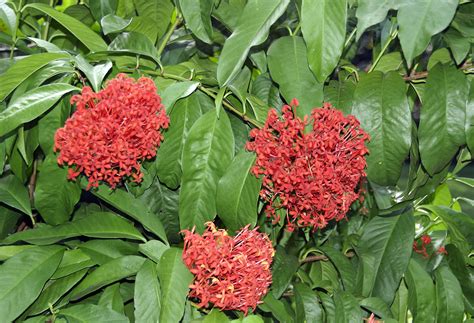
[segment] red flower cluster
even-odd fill
[[[309,123],[307,117],[303,120],[295,116],[294,110],[298,104],[297,100],[293,100],[290,106],[283,106],[281,119],[274,109],[270,110],[265,125],[262,129],[253,129],[249,135],[253,140],[247,143],[247,149],[256,152],[257,158],[252,171],[257,176],[263,175],[263,188],[260,194],[268,203],[266,208],[267,214],[278,221],[276,210],[284,207],[287,211],[288,231],[298,227],[324,228],[331,219],[340,220],[344,218],[351,204],[359,197],[359,193],[355,191],[361,179],[365,174],[366,163],[364,155],[368,153],[365,143],[369,138],[368,134],[361,128],[358,120],[350,115],[346,117],[338,110],[334,109],[328,102],[323,107],[313,109],[309,121],[313,122],[311,131],[305,133],[305,128]]]
[[[426,248],[432,241],[430,236],[428,235],[424,235],[420,238],[421,242],[421,244],[419,247],[419,243],[416,241],[413,242],[413,250],[417,253],[421,254],[425,258],[429,258],[429,255]],[[444,246],[440,246],[435,252],[439,254],[443,254],[447,255],[448,254]]]
[[[71,104],[76,104],[77,110],[72,117],[67,120],[64,127],[57,130],[55,137],[55,151],[59,151],[58,164],[70,166],[68,179],[74,179],[83,173],[87,176],[89,181],[88,188],[97,187],[100,181],[107,182],[113,189],[125,177],[132,177],[134,182],[140,182],[142,177],[140,169],[142,160],[153,158],[160,143],[163,138],[160,129],[168,127],[169,121],[155,87],[153,80],[143,77],[136,81],[124,74],[119,74],[116,78],[109,81],[104,89],[95,94],[90,87],[85,86],[80,95],[74,95],[71,99]]]
[[[191,290],[189,296],[200,300],[199,307],[207,307],[211,302],[215,307],[225,310],[239,310],[247,313],[249,308],[255,309],[267,291],[272,279],[270,268],[274,254],[274,250],[270,241],[266,235],[258,232],[257,229],[249,230],[249,226],[244,227],[233,238],[224,230],[216,228],[212,222],[207,222],[207,228],[202,236],[191,231],[184,230],[184,241],[183,260],[185,264],[195,276],[194,281],[190,286]]]

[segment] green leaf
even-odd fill
[[[106,287],[102,293],[98,302],[98,305],[111,309],[119,313],[124,313],[124,301],[122,296],[120,292],[120,283],[116,283],[107,287]]]
[[[412,259],[409,264],[407,272],[405,276],[408,289],[408,305],[413,316],[416,321],[425,322],[435,322],[434,314],[436,309],[436,305],[435,288],[432,280],[430,276],[417,261]]]
[[[413,216],[411,210],[399,215],[387,217],[376,216],[366,225],[357,246],[357,253],[360,259],[358,273],[358,286],[361,290],[361,294],[366,297],[372,296],[379,297],[387,303],[390,304],[393,300],[401,279],[407,268],[412,250],[412,244],[414,239],[415,231]]]
[[[335,314],[335,322],[340,323],[338,322],[345,323],[357,323],[362,321],[362,311],[359,306],[357,299],[351,294],[347,292],[339,291],[334,294]]]
[[[468,311],[472,315],[474,311],[474,278],[472,274],[472,268],[466,266],[463,255],[457,247],[452,244],[448,244],[446,247],[447,254],[447,260],[450,268],[457,279],[461,283],[461,287],[463,291],[463,295],[465,307],[465,311]]]
[[[48,110],[65,94],[79,89],[66,83],[56,83],[41,86],[27,92],[9,104],[8,108],[4,110],[0,113],[0,136],[2,136],[26,122],[33,120]]]
[[[102,265],[107,263],[111,261],[125,256],[136,255],[138,254],[138,244],[118,239],[93,239],[79,245],[78,248],[85,254],[96,264]]]
[[[462,296],[462,290],[460,284],[448,266],[441,266],[434,272],[436,291],[436,322],[461,322],[463,319],[464,306]]]
[[[352,111],[353,98],[356,85],[351,81],[344,81],[340,80],[336,81],[332,79],[324,88],[324,101],[330,103],[337,109],[341,111],[346,115],[351,113]]]
[[[140,200],[135,198],[132,194],[119,189],[112,191],[105,185],[99,185],[98,189],[91,190],[92,193],[114,207],[128,215],[139,222],[148,230],[156,235],[165,242],[167,242],[166,234],[162,224],[158,217],[153,214],[146,205],[142,204]],[[84,189],[87,185],[87,180],[83,179],[81,185]]]
[[[80,218],[73,221],[55,226],[42,226],[34,229],[18,232],[6,238],[1,242],[9,244],[19,241],[25,241],[33,244],[37,244],[41,245],[54,243],[58,241],[77,236],[83,236],[101,238],[126,238],[134,240],[145,240],[138,230],[126,220],[113,213],[105,212],[94,212],[89,215]]]
[[[181,229],[189,229],[196,226],[198,232],[204,231],[204,223],[213,219],[216,215],[216,197],[218,180],[220,179],[231,162],[234,152],[234,140],[232,131],[227,114],[223,113],[218,119],[215,111],[211,110],[198,119],[191,128],[183,152],[183,172],[181,189],[179,203],[179,216]]]
[[[319,303],[319,299],[314,291],[308,286],[302,283],[297,283],[294,287],[295,298],[296,304],[296,322],[323,322],[323,311]]]
[[[466,106],[466,119],[465,128],[467,145],[470,151],[474,153],[474,81],[471,81],[469,95]]]
[[[91,304],[78,304],[65,309],[61,309],[58,315],[58,318],[65,318],[68,323],[87,323],[96,322],[119,323],[129,323],[129,319],[124,315],[117,312],[109,308],[97,305]]]
[[[169,115],[171,127],[164,133],[164,139],[158,151],[155,164],[160,181],[170,188],[175,189],[179,186],[182,174],[182,162],[183,148],[188,136],[191,127],[194,123],[202,114],[201,102],[196,92],[185,98],[178,100],[171,111]]]
[[[133,0],[137,12],[139,16],[138,18],[142,18],[145,26],[146,24],[151,28],[145,32],[141,31],[148,36],[153,43],[162,36],[163,36],[167,29],[170,23],[174,8],[173,2],[169,0]],[[140,32],[139,28],[136,30]]]
[[[453,28],[449,28],[444,34],[444,38],[451,51],[452,54],[456,62],[456,64],[460,65],[466,57],[470,50],[471,45],[469,39],[464,37],[462,34]]]
[[[44,288],[41,293],[37,300],[30,306],[26,312],[28,316],[32,315],[36,315],[48,309],[52,305],[54,306],[59,299],[65,294],[84,277],[89,269],[85,268],[69,275],[55,280],[50,281],[51,283]]]
[[[7,4],[0,2],[0,24],[2,27],[3,31],[9,34],[9,35],[13,35],[16,31],[15,29],[16,23],[16,16],[15,11],[11,8]]]
[[[102,265],[93,271],[72,290],[69,295],[69,299],[75,300],[79,299],[103,287],[120,280],[134,275],[139,271],[145,260],[145,258],[131,255],[132,256],[126,256],[112,260]]]
[[[156,263],[158,263],[162,255],[169,247],[163,243],[157,240],[151,240],[139,245],[139,251],[145,255]]]
[[[101,24],[104,35],[106,35],[119,32],[123,30],[128,26],[129,26],[132,21],[132,19],[124,19],[121,17],[117,16],[113,14],[108,14],[101,19]]]
[[[355,91],[352,112],[359,120],[363,129],[370,135],[370,140],[367,146],[370,154],[366,157],[367,163],[368,179],[380,185],[395,185],[400,175],[404,160],[407,158],[411,142],[411,114],[406,95],[406,86],[401,76],[396,72],[383,73],[375,71],[362,77]]]
[[[27,79],[34,73],[51,62],[55,60],[68,58],[70,55],[55,53],[44,53],[27,56],[20,60],[16,61],[14,65],[5,72],[0,74],[0,101],[2,101],[18,86]]]
[[[357,21],[357,38],[358,40],[367,28],[383,21],[387,15],[388,11],[391,9],[398,9],[401,2],[398,0],[385,0],[381,1],[363,0],[358,0],[358,4],[356,13]]]
[[[189,284],[192,282],[193,276],[186,267],[182,261],[182,249],[176,248],[170,248],[164,252],[158,265],[158,275],[161,286],[161,293],[162,297],[160,318],[160,322],[179,322],[184,312],[184,308],[189,288]]]
[[[196,37],[203,41],[207,43],[212,44],[212,35],[213,33],[211,19],[211,13],[213,8],[214,2],[213,0],[204,0],[200,1],[190,0],[179,0],[180,8],[184,18],[186,22],[186,26],[193,32]]]
[[[343,49],[345,39],[346,31],[347,0],[303,0],[301,11],[301,28],[304,39],[307,45],[308,59],[309,65],[319,82],[323,83],[332,72],[337,65]]]
[[[289,307],[290,306],[285,306],[285,301],[283,297],[281,300],[276,299],[273,293],[268,293],[263,299],[263,303],[258,306],[262,311],[270,313],[273,316],[280,322],[290,323],[294,322],[294,314]]]
[[[144,35],[140,33],[136,32],[125,32],[120,34],[110,43],[108,47],[108,51],[115,52],[121,52],[133,54],[140,55],[151,58],[159,65],[161,64],[159,59],[157,50],[152,42]]]
[[[63,257],[59,266],[51,278],[55,280],[70,275],[83,269],[91,267],[95,264],[88,255],[83,252],[79,249],[75,249],[71,250],[65,250]],[[3,248],[14,247],[14,246],[3,247]],[[31,247],[33,246],[26,245],[25,246]]]
[[[21,213],[19,213],[12,209],[0,205],[0,239],[4,239],[5,237],[16,229],[18,220],[20,219],[21,215]],[[1,192],[0,195],[0,199],[2,195],[2,193]],[[0,261],[2,261],[1,258],[2,258],[0,255]]]
[[[176,101],[182,98],[184,98],[192,94],[196,90],[199,85],[199,82],[193,81],[185,81],[181,82],[178,82],[171,85],[161,92],[159,88],[159,91],[162,97],[162,103],[167,111],[173,108]]]
[[[38,120],[39,144],[43,153],[47,155],[53,153],[55,131],[59,128],[62,127],[69,116],[70,115],[71,107],[68,96],[66,96],[55,105],[45,114]]]
[[[268,35],[269,30],[271,26],[284,12],[290,1],[288,0],[251,0],[246,5],[231,36],[225,41],[219,60],[217,71],[217,78],[221,87],[227,85],[240,70],[251,48],[264,42]]]
[[[100,92],[102,82],[106,75],[112,67],[112,63],[109,61],[103,64],[98,64],[93,66],[87,62],[81,55],[75,57],[75,61],[77,68],[83,72],[86,76],[95,92]]]
[[[323,86],[318,82],[309,68],[308,63],[306,46],[302,38],[294,36],[285,36],[273,42],[268,51],[268,64],[271,75],[274,81],[279,84],[280,91],[285,100],[289,102],[294,98],[298,99],[300,106],[296,111],[298,116],[303,117],[310,114],[311,110],[315,107],[321,106],[323,99]]]
[[[453,67],[438,64],[431,70],[427,79],[420,116],[420,124],[418,133],[419,141],[419,147],[422,163],[430,175],[437,173],[445,167],[451,160],[457,151],[459,146],[463,145],[466,140],[464,127],[465,123],[466,100],[468,93],[468,85],[462,72]]]
[[[161,307],[161,293],[156,264],[149,260],[146,260],[141,268],[138,272],[135,280],[134,303],[135,309],[134,314],[136,322],[159,322]]]
[[[329,246],[323,247],[319,248],[326,254],[337,270],[340,276],[345,290],[349,292],[353,292],[355,287],[355,277],[354,272],[355,270],[350,260],[339,251]]]
[[[366,309],[375,314],[383,319],[386,319],[388,323],[388,319],[393,317],[393,316],[387,303],[386,303],[381,299],[377,297],[369,297],[371,298],[366,298],[362,300],[359,302],[360,306]]]
[[[52,275],[60,263],[64,248],[56,246],[39,247],[28,249],[20,253],[9,259],[0,266],[0,277],[3,277],[0,281],[0,316],[4,321],[8,322],[12,321],[20,315],[39,295],[45,283]]]
[[[30,216],[31,218],[32,214],[28,192],[25,186],[13,175],[9,174],[0,178],[0,201],[5,204],[18,210]]]
[[[424,51],[428,45],[432,36],[444,30],[450,23],[455,13],[458,4],[458,0],[428,0],[426,1],[406,1],[400,8],[397,17],[399,25],[399,37],[401,46],[406,60],[410,67],[413,59]]]
[[[35,206],[46,223],[53,225],[61,224],[67,221],[74,209],[74,207],[79,200],[81,195],[81,190],[80,185],[76,182],[69,181],[67,177],[67,169],[58,166],[55,156],[48,156],[39,168],[35,192]]]
[[[205,316],[202,322],[205,323],[225,323],[230,322],[229,318],[222,312],[219,309],[215,308],[211,310],[211,312],[207,315]]]
[[[228,168],[226,172],[219,181],[217,188],[216,206],[219,217],[224,223],[226,227],[232,231],[237,231],[248,224],[255,226],[258,214],[257,209],[261,179],[258,179],[250,172],[255,160],[255,154],[244,151],[241,151],[234,159]]]
[[[115,13],[117,9],[119,0],[94,0],[96,1],[91,1],[89,2],[90,10],[92,14],[97,21],[100,21],[102,17]]]
[[[101,51],[106,49],[107,45],[101,37],[93,31],[87,26],[78,20],[64,13],[58,11],[45,4],[39,3],[33,3],[25,6],[23,9],[32,8],[37,10],[49,16],[65,28],[81,42],[92,52]]]
[[[271,291],[275,298],[279,299],[285,291],[290,283],[299,267],[299,262],[297,257],[291,254],[288,254],[283,247],[277,246],[272,266],[272,280]]]

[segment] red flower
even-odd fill
[[[448,255],[448,253],[445,248],[446,247],[442,246],[438,248],[437,253],[439,254],[443,254]]]
[[[207,307],[211,302],[215,307],[225,310],[239,310],[247,313],[249,308],[255,309],[257,305],[261,303],[261,299],[267,292],[272,279],[270,268],[274,254],[274,250],[270,241],[266,235],[259,232],[255,229],[249,231],[249,226],[244,227],[235,237],[230,237],[225,230],[217,229],[212,222],[207,222],[207,228],[202,236],[191,231],[183,230],[184,238],[183,261],[195,277],[193,282],[190,286],[189,296],[200,300],[198,307]]]
[[[305,128],[308,124],[308,117],[303,120],[297,118],[291,108],[296,108],[298,102],[294,100],[291,107],[287,105],[283,106],[281,118],[274,109],[270,110],[263,129],[253,129],[250,134],[252,140],[247,143],[247,149],[256,152],[257,158],[252,171],[257,176],[263,175],[263,188],[260,194],[262,198],[268,202],[266,209],[268,216],[278,219],[275,209],[284,208],[287,212],[288,231],[298,227],[324,228],[330,220],[334,219],[338,221],[344,218],[352,203],[359,197],[359,193],[355,191],[361,179],[365,174],[364,170],[366,165],[364,155],[368,153],[365,143],[370,137],[363,131],[358,120],[350,115],[346,117],[327,102],[322,108],[314,108],[309,119],[312,125],[312,131],[305,133]]]
[[[426,246],[430,244],[431,242],[431,237],[428,235],[424,235],[420,238],[421,242],[421,246],[419,248],[417,241],[414,241],[413,244],[413,250],[417,253],[422,254],[424,258],[428,258],[429,256],[427,252]]]
[[[59,151],[58,164],[70,166],[68,179],[76,179],[82,172],[89,180],[88,188],[97,187],[100,181],[107,182],[113,189],[125,178],[131,177],[133,182],[140,182],[142,177],[140,161],[154,157],[162,139],[161,129],[168,127],[169,120],[162,105],[153,80],[143,77],[136,81],[124,74],[119,74],[116,78],[109,81],[104,89],[95,94],[87,85],[82,90],[82,94],[73,96],[70,104],[76,104],[77,109],[73,116],[67,120],[64,127],[57,130],[55,137],[55,151]]]

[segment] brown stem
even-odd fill
[[[301,263],[301,264],[313,262],[318,261],[326,261],[330,259],[324,255],[315,255],[313,256],[309,256],[302,260]],[[356,254],[352,251],[345,254],[345,256],[349,258],[353,257]]]
[[[405,81],[410,81],[415,80],[422,79],[427,77],[429,73],[428,71],[424,71],[420,72],[414,72],[409,75],[406,75],[403,77]],[[473,67],[472,63],[465,63],[459,68],[462,70],[467,70]]]

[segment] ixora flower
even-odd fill
[[[333,108],[328,102],[323,107],[313,109],[310,117],[303,120],[294,115],[299,102],[294,99],[290,105],[283,106],[281,118],[274,109],[270,110],[263,129],[253,129],[250,134],[251,140],[247,144],[247,150],[256,152],[257,158],[252,171],[256,177],[263,176],[263,187],[260,193],[261,197],[268,202],[266,209],[267,215],[278,221],[277,209],[285,208],[289,231],[299,227],[325,228],[329,220],[334,219],[338,221],[344,218],[351,205],[360,195],[356,190],[360,181],[365,175],[365,156],[368,152],[365,143],[370,137],[360,126],[359,121],[353,116],[344,116],[340,111]],[[313,125],[308,133],[304,131],[310,121]]]
[[[140,170],[142,161],[154,157],[163,137],[160,130],[168,127],[169,121],[158,94],[153,80],[143,77],[136,81],[124,74],[118,74],[116,78],[109,81],[104,89],[95,94],[90,87],[85,86],[80,95],[74,95],[71,99],[71,104],[76,104],[77,109],[73,116],[67,120],[64,127],[56,130],[54,151],[60,151],[57,161],[61,165],[69,166],[69,179],[75,179],[82,173],[89,179],[88,188],[97,187],[100,181],[107,183],[114,189],[124,178],[130,178],[135,182],[140,182],[143,175]]]
[[[216,228],[212,222],[208,222],[206,231],[201,235],[188,230],[183,230],[184,238],[183,261],[195,277],[193,282],[190,286],[190,297],[198,299],[200,307],[206,307],[212,304],[216,307],[225,310],[239,310],[247,314],[249,308],[255,309],[267,292],[272,280],[270,267],[274,253],[271,242],[265,234],[258,232],[257,228],[250,230],[248,225],[242,229],[232,238],[225,230]]]

